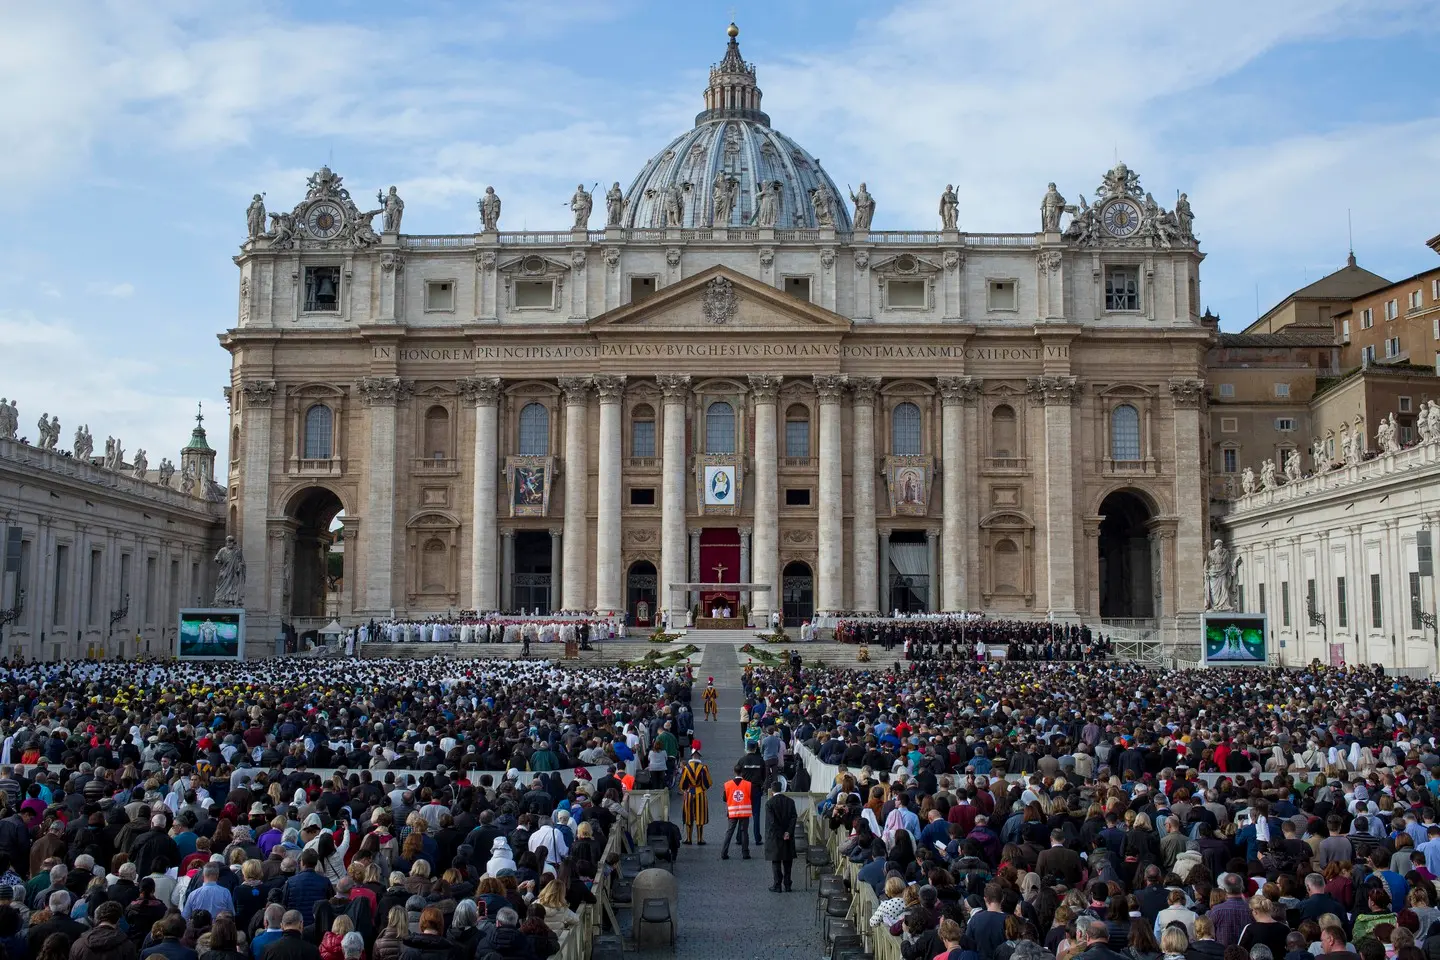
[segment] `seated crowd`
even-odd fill
[[[1307,960],[1317,954],[1353,951],[1366,960],[1440,959],[1440,821],[1440,694],[1432,681],[1387,677],[1377,669],[1149,672],[1124,664],[957,663],[920,663],[915,673],[758,670],[752,684],[754,707],[766,728],[839,768],[819,810],[878,902],[867,921],[896,935],[904,960]]]
[[[1003,646],[1005,659],[1020,661],[1066,661],[1104,659],[1113,653],[1108,637],[1096,637],[1087,625],[1033,620],[994,620],[970,614],[891,619],[868,618],[840,620],[835,627],[834,639],[840,643],[876,644],[888,651],[900,645],[907,660],[984,660],[994,656],[990,648]]]
[[[73,663],[0,666],[0,957],[7,960],[466,960],[550,957],[615,867],[603,858],[608,836],[632,823],[622,799],[650,752],[679,757],[674,732],[689,727],[689,679],[668,670],[561,670],[541,661],[384,660],[360,661],[272,660],[253,663]]]

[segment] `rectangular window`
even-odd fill
[[[1370,574],[1371,611],[1372,627],[1377,630],[1383,628],[1383,601],[1381,589],[1381,578],[1379,574]]]
[[[1288,398],[1290,395],[1290,385],[1287,383],[1276,383],[1274,386],[1274,396],[1278,398]]]
[[[1386,338],[1384,344],[1386,358],[1393,358],[1399,356],[1400,352],[1400,339],[1397,337]]]
[[[1266,583],[1262,581],[1257,584],[1258,590],[1259,612],[1264,615],[1267,611]]]
[[[115,592],[114,599],[120,607],[127,607],[126,599],[131,595],[131,555],[122,553],[120,560],[120,573],[119,590]]]
[[[1344,576],[1336,577],[1336,603],[1337,625],[1340,629],[1348,627],[1348,604],[1346,590],[1346,580]]]
[[[1108,267],[1105,277],[1105,302],[1107,311],[1137,311],[1139,307],[1139,268],[1134,266]]]
[[[67,615],[69,607],[70,545],[58,544],[56,548],[55,562],[52,621],[55,626],[64,626],[67,622]]]
[[[1290,595],[1290,585],[1288,581],[1282,581],[1281,587],[1282,587],[1281,601],[1282,605],[1282,622],[1283,626],[1287,627],[1291,626]]]
[[[1433,558],[1431,532],[1427,529],[1417,531],[1416,538],[1417,564],[1419,574],[1423,577],[1433,576]]]
[[[1407,446],[1413,442],[1414,438],[1414,432],[1412,427],[1408,424],[1401,424],[1399,429],[1400,435],[1399,439],[1402,445]]]
[[[787,488],[785,491],[785,506],[811,506],[811,492],[809,488]]]
[[[1293,432],[1295,429],[1295,422],[1293,418],[1276,418],[1274,422],[1275,429],[1280,432]]]
[[[1341,325],[1341,338],[1343,343],[1348,343],[1350,340],[1350,323],[1349,319],[1343,319]]]
[[[554,280],[527,280],[515,282],[515,306],[520,309],[554,309]]]
[[[1392,299],[1385,302],[1385,319],[1388,321],[1396,319],[1399,313],[1398,304],[1398,299]]]
[[[451,281],[427,281],[425,289],[426,297],[425,310],[430,311],[453,311],[455,307],[455,284]]]
[[[632,276],[630,280],[630,302],[637,303],[656,292],[656,278],[651,276],[642,277]]]
[[[170,563],[166,596],[162,600],[162,607],[167,611],[180,607],[180,561],[172,559]]]
[[[1420,588],[1421,580],[1418,572],[1410,572],[1408,576],[1411,617],[1411,630],[1421,630],[1423,625],[1420,616],[1422,610]]]
[[[1246,609],[1245,600],[1245,588],[1243,582],[1236,584],[1236,599],[1237,609],[1243,611]]]
[[[1421,309],[1423,302],[1423,291],[1418,289],[1411,292],[1409,296],[1409,310],[1417,310]]]
[[[1435,370],[1437,375],[1440,375],[1440,351],[1437,351],[1435,357]]]
[[[1221,417],[1221,433],[1234,433],[1238,432],[1238,419],[1234,417]]]
[[[654,420],[637,420],[632,423],[632,456],[639,458],[652,458],[656,456],[656,425]]]
[[[1361,323],[1362,329],[1370,329],[1373,325],[1373,314],[1372,309],[1367,307],[1362,310],[1361,319]]]
[[[155,623],[157,580],[157,561],[155,557],[147,557],[145,567],[143,623],[148,625]]]
[[[202,595],[200,566],[197,561],[196,563],[192,563],[189,581],[189,594],[193,596],[195,606],[202,606]]]
[[[304,309],[308,312],[338,312],[341,277],[340,266],[311,266],[304,269]]]
[[[1436,301],[1440,301],[1440,278],[1432,279],[1432,300]],[[1439,334],[1436,338],[1440,338]]]
[[[993,311],[1014,311],[1018,309],[1017,284],[1015,280],[994,280],[989,282],[988,288],[989,300],[989,309]]]
[[[810,425],[808,420],[787,420],[785,426],[785,456],[792,458],[808,458],[810,454]]]
[[[885,286],[889,308],[922,309],[926,306],[926,286],[924,281],[914,280],[888,280]]]
[[[1432,318],[1432,339],[1440,340],[1440,317]]]
[[[1362,364],[1373,364],[1375,360],[1375,346],[1373,344],[1363,346],[1361,352]]]
[[[1398,406],[1399,412],[1404,413],[1412,412],[1412,398],[1408,396],[1402,396],[1398,398]]]
[[[630,490],[630,504],[633,506],[653,506],[656,502],[656,497],[655,488],[651,487],[632,487]]]
[[[1233,398],[1235,395],[1235,389],[1234,384],[1228,383],[1221,383],[1218,388],[1218,395],[1223,398]]]
[[[1233,448],[1226,448],[1222,450],[1223,470],[1225,474],[1233,474],[1237,472],[1238,451]]]
[[[810,302],[811,283],[809,277],[784,277],[784,288],[785,292],[798,299],[806,302]]]
[[[87,626],[98,626],[101,606],[102,572],[102,551],[94,548],[90,554],[88,581],[88,590],[85,621]]]

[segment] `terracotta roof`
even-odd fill
[[[1344,267],[1296,291],[1284,299],[1326,299],[1347,300],[1360,297],[1390,285],[1390,280],[1356,265],[1352,254]]]
[[[1311,327],[1299,332],[1289,332],[1289,328],[1279,333],[1220,333],[1218,347],[1326,347],[1335,346],[1333,331]]]

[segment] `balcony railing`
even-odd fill
[[[660,467],[661,463],[661,458],[657,457],[628,457],[626,460],[626,466],[631,469],[655,469]]]
[[[296,469],[299,474],[313,476],[339,476],[342,472],[341,460],[337,457],[330,458],[302,458],[296,461]]]
[[[782,461],[782,465],[787,468],[798,468],[805,469],[815,467],[819,459],[807,456],[785,456]]]
[[[458,472],[458,460],[453,458],[443,458],[433,457],[431,458],[417,458],[413,461],[414,469],[417,473],[432,474],[448,474]]]

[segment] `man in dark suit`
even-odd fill
[[[777,777],[772,781],[771,796],[765,805],[765,856],[772,863],[773,879],[770,892],[779,892],[783,889],[788,893],[792,888],[791,872],[796,850],[794,834],[797,822],[797,810],[793,801],[782,792],[785,786],[783,778]]]
[[[1036,871],[1040,877],[1042,884],[1050,884],[1052,876],[1058,878],[1069,888],[1077,887],[1082,878],[1083,866],[1078,853],[1064,845],[1063,830],[1053,829],[1050,834],[1051,846],[1040,854],[1037,859]]]

